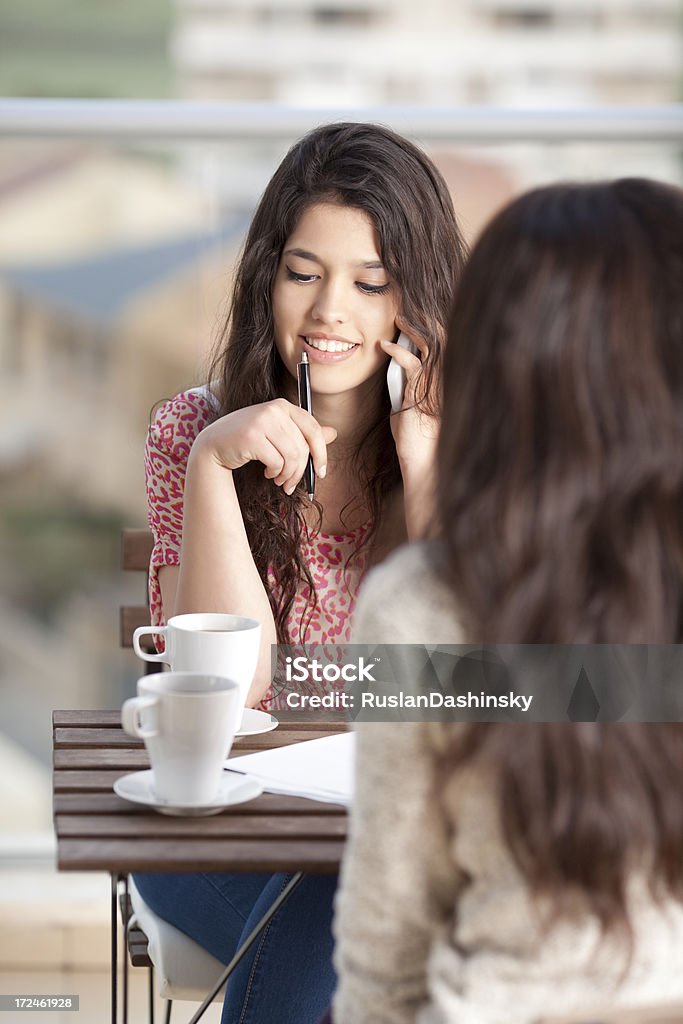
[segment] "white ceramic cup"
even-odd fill
[[[217,613],[194,613],[172,616],[165,626],[144,626],[136,629],[133,636],[133,649],[142,660],[169,664],[172,671],[203,672],[223,676],[235,681],[240,689],[242,711],[255,673],[260,651],[261,625],[256,620],[236,615]],[[140,637],[151,634],[165,635],[165,652],[157,654],[146,653],[140,646]]]
[[[212,802],[218,791],[224,761],[230,749],[242,712],[239,685],[231,680],[214,674],[183,672],[161,672],[145,676],[138,680],[138,696],[124,702],[121,713],[123,729],[131,735],[141,737],[148,751],[154,775],[154,789],[157,796],[172,806],[191,807]]]

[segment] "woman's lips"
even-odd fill
[[[333,352],[327,351],[323,351],[309,344],[305,336],[300,336],[300,340],[302,344],[302,350],[306,351],[309,357],[310,363],[337,363],[348,359],[362,346],[356,345],[352,348],[345,351],[337,351]]]

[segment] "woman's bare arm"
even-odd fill
[[[276,643],[276,629],[268,597],[252,557],[234,485],[233,474],[217,462],[200,434],[189,457],[185,486],[181,555],[172,614],[209,611],[237,614],[257,619],[262,625],[261,650],[254,679],[247,701],[248,706],[256,704],[267,691],[271,681],[271,644]]]
[[[319,426],[310,415],[282,400],[261,405],[249,407],[215,421],[197,436],[188,459],[185,483],[180,565],[175,578],[167,574],[161,584],[164,615],[211,611],[244,615],[258,620],[262,626],[261,650],[254,680],[248,698],[248,705],[256,704],[267,691],[271,681],[271,646],[277,639],[275,624],[268,596],[252,556],[234,484],[233,471],[251,460],[261,461],[265,468],[265,475],[289,492],[294,489],[303,472],[309,453],[313,454],[318,471],[326,463],[326,444],[336,432]]]

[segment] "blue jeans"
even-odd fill
[[[338,877],[307,875],[276,913],[232,974],[227,985],[221,1024],[316,1024],[329,1005],[336,981],[332,965],[333,940],[331,931],[333,899]],[[135,883],[143,898],[154,912],[192,938],[226,965],[240,945],[286,885],[292,875],[187,873],[179,874],[146,874],[134,875]]]

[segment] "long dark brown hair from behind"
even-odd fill
[[[447,186],[435,166],[419,148],[383,126],[342,122],[314,129],[289,150],[266,188],[251,223],[236,274],[232,306],[209,372],[209,380],[217,385],[220,417],[247,406],[282,397],[285,370],[275,347],[271,295],[282,250],[304,211],[315,203],[330,202],[352,207],[368,214],[377,232],[381,259],[400,297],[401,312],[409,328],[428,341],[429,355],[423,365],[422,393],[428,410],[437,403],[441,357],[449,308],[465,252]],[[306,527],[303,520],[304,498],[299,490],[289,497],[263,476],[262,467],[251,462],[234,473],[237,492],[254,561],[269,593],[280,643],[286,642],[285,623],[300,581],[308,581],[312,601],[316,596],[310,575],[299,551]],[[377,418],[356,452],[360,499],[369,509],[372,526],[362,540],[368,543],[379,526],[386,498],[400,486],[401,476],[391,431],[389,401],[386,392]],[[279,585],[277,599],[268,586],[267,572],[270,567]]]
[[[549,186],[514,201],[492,221],[475,247],[457,288],[444,360],[444,408],[438,458],[438,515],[444,548],[440,566],[455,595],[469,637],[485,642],[562,644],[581,643],[665,644],[683,641],[683,192],[645,179],[626,179],[608,183]],[[605,928],[627,925],[627,880],[634,865],[644,870],[653,890],[683,896],[683,805],[670,787],[683,774],[683,729],[678,724],[467,725],[462,744],[446,753],[447,769],[482,758],[500,779],[502,824],[511,850],[534,892],[552,896],[558,911],[567,892],[581,892]]]

